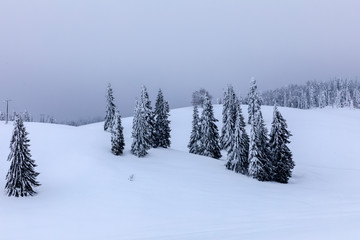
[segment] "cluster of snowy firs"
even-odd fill
[[[226,168],[242,174],[251,176],[261,181],[276,181],[282,183],[287,183],[290,177],[295,164],[292,158],[292,154],[287,145],[289,142],[290,133],[287,129],[287,124],[275,105],[271,131],[269,137],[263,118],[261,111],[261,101],[258,93],[255,79],[253,79],[248,97],[248,111],[249,115],[248,124],[250,124],[250,138],[245,129],[246,124],[243,117],[240,102],[232,87],[230,85],[224,95],[223,104],[223,124],[220,138],[215,122],[217,121],[214,117],[213,111],[211,103],[206,95],[201,116],[196,105],[194,107],[192,129],[190,140],[188,146],[191,153],[217,158],[221,157],[220,149],[227,150],[227,159]]]
[[[291,85],[278,89],[265,91],[262,95],[263,105],[272,105],[276,104],[280,106],[304,109],[315,108],[322,108],[328,106],[339,108],[348,107],[353,108],[360,108],[360,82],[344,79],[335,79],[327,82],[322,82],[310,81],[305,84],[307,85]]]
[[[165,101],[161,89],[158,92],[154,112],[152,109],[151,103],[146,87],[142,85],[140,99],[136,101],[133,119],[133,128],[132,135],[133,141],[131,147],[131,153],[139,157],[145,156],[150,148],[154,148],[161,147],[165,148],[170,147],[170,121],[168,120],[169,114],[169,105],[167,101]],[[113,154],[118,155],[122,154],[125,146],[123,132],[123,128],[121,125],[121,116],[114,103],[113,91],[110,84],[108,86],[106,97],[107,102],[104,126],[104,130],[111,132],[111,150]]]

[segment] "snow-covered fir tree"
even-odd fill
[[[294,168],[295,164],[292,158],[292,154],[290,150],[287,145],[290,143],[289,138],[291,134],[287,129],[287,125],[285,120],[275,105],[274,109],[272,125],[269,142],[271,155],[272,167],[272,180],[282,183],[287,183],[292,174],[292,169]]]
[[[149,136],[149,140],[151,148],[152,147],[156,147],[156,141],[155,122],[155,116],[153,111],[152,110],[151,102],[148,95],[147,88],[143,85],[141,88],[141,92],[139,104],[143,116],[145,121],[147,133],[146,135]]]
[[[223,124],[221,132],[220,145],[221,149],[225,149],[228,150],[232,147],[231,145],[234,141],[235,124],[236,118],[236,104],[237,98],[232,86],[228,86],[227,90],[224,94],[224,99],[222,115],[223,117],[222,122],[223,120]]]
[[[36,194],[36,192],[33,188],[41,185],[36,179],[39,174],[35,170],[36,165],[34,160],[31,157],[29,146],[30,141],[27,136],[28,134],[21,118],[17,116],[14,122],[14,128],[12,138],[10,144],[10,153],[7,160],[11,162],[10,168],[6,176],[6,184],[5,188],[8,196],[22,197],[27,196],[32,196]]]
[[[255,114],[248,120],[251,120],[251,126],[249,150],[249,168],[248,170],[249,174],[260,181],[267,181],[271,180],[272,169],[271,165],[269,148],[268,141],[267,131],[262,114],[261,109],[261,101],[250,99],[253,97],[257,99],[258,97],[255,90],[255,94],[251,94],[254,84],[252,84],[249,95],[249,99],[248,101],[253,103],[251,107],[249,105],[249,114],[251,113]]]
[[[236,101],[236,118],[234,136],[234,141],[230,148],[228,152],[227,158],[227,162],[226,167],[230,170],[234,170],[239,173],[248,174],[248,170],[249,164],[248,160],[249,142],[249,138],[246,132],[245,127],[245,123],[241,108],[239,101]]]
[[[161,147],[165,148],[170,147],[171,142],[170,139],[170,121],[168,120],[169,114],[169,106],[168,102],[164,100],[162,91],[159,89],[155,105],[155,130],[155,141],[153,146],[156,147]]]
[[[250,89],[248,96],[248,124],[251,124],[253,120],[254,116],[260,110],[261,104],[261,99],[258,92],[255,78],[252,78],[250,84],[251,84]]]
[[[113,91],[110,83],[109,83],[107,88],[106,101],[107,105],[106,106],[105,120],[104,125],[104,130],[107,131],[111,131],[112,127],[113,122],[114,124],[115,108],[116,108],[114,102]]]
[[[194,105],[193,113],[192,128],[192,129],[189,142],[188,144],[189,152],[195,154],[200,154],[201,152],[201,139],[202,135],[201,132],[200,119],[197,105]]]
[[[133,120],[133,124],[132,135],[133,141],[131,147],[131,153],[139,157],[142,157],[146,155],[151,146],[151,142],[150,141],[151,137],[150,133],[147,128],[148,128],[148,123],[147,123],[145,114],[140,102],[136,101]]]
[[[212,157],[217,159],[221,157],[219,142],[219,136],[218,129],[215,123],[217,121],[218,121],[214,116],[213,107],[206,93],[204,103],[204,108],[202,113],[201,122],[201,147],[200,154],[206,156]]]
[[[123,128],[121,122],[121,116],[119,112],[120,111],[116,111],[114,119],[114,122],[111,133],[111,150],[114,155],[119,155],[123,153],[124,148],[125,144],[123,132]]]

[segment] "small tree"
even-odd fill
[[[195,106],[199,106],[204,107],[205,99],[205,95],[211,102],[212,97],[208,92],[206,89],[202,88],[201,89],[192,93],[192,99],[191,103]]]
[[[170,147],[171,142],[170,141],[170,121],[168,120],[169,114],[169,106],[168,102],[164,100],[163,95],[161,89],[159,89],[155,106],[155,123],[154,127],[155,133],[156,139],[155,137],[154,147],[161,147],[165,148]]]
[[[114,102],[113,92],[110,82],[108,85],[106,97],[106,102],[107,102],[105,118],[104,126],[104,130],[107,131],[111,131],[112,127],[113,122],[114,124],[115,108],[116,108]]]
[[[132,136],[133,140],[131,148],[131,152],[138,157],[142,157],[146,155],[147,154],[147,150],[151,147],[150,141],[150,137],[149,132],[147,128],[148,127],[146,119],[139,102],[137,100],[134,112],[133,123],[133,127]]]
[[[272,159],[273,172],[272,179],[275,181],[282,183],[287,183],[292,174],[292,169],[294,168],[295,164],[292,158],[292,154],[290,150],[287,145],[290,143],[289,138],[291,134],[287,129],[287,125],[285,120],[281,114],[275,105],[274,109],[272,125],[270,136],[270,140],[269,142]]]
[[[260,111],[261,105],[261,99],[257,90],[257,86],[255,78],[252,78],[250,84],[251,82],[250,92],[249,90],[248,99],[248,120],[248,124],[251,124],[254,116],[255,116],[258,111]]]
[[[36,167],[35,161],[31,157],[29,146],[30,141],[27,136],[28,134],[21,118],[17,116],[14,122],[14,128],[12,138],[10,144],[10,153],[7,160],[11,162],[10,168],[6,176],[6,180],[7,182],[5,187],[8,196],[22,197],[27,196],[32,196],[36,194],[36,191],[33,190],[33,186],[34,187],[40,186],[40,183],[36,181],[36,177],[40,174],[33,169]]]
[[[192,130],[190,138],[189,145],[188,143],[189,152],[195,154],[200,154],[201,152],[201,133],[200,120],[199,115],[198,108],[195,104],[194,106],[193,113]]]
[[[123,132],[123,128],[121,122],[121,116],[119,112],[120,111],[116,111],[114,119],[114,122],[111,134],[111,146],[112,144],[111,150],[114,155],[119,155],[123,153],[124,148],[125,144]]]
[[[204,108],[203,110],[201,120],[201,135],[202,133],[201,142],[201,155],[212,157],[217,159],[221,157],[220,149],[219,144],[219,136],[218,129],[215,123],[217,121],[219,121],[214,117],[213,108],[211,102],[207,96],[206,94],[205,97]]]

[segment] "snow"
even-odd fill
[[[123,118],[124,133],[126,144],[123,156],[115,156],[111,153],[110,133],[103,131],[103,122],[80,127],[35,123],[25,123],[29,135],[31,152],[38,166],[36,170],[40,173],[38,180],[43,185],[35,189],[40,193],[36,197],[19,198],[7,197],[4,190],[0,197],[0,239],[8,240],[17,239],[130,239],[134,240],[227,239],[357,239],[360,233],[360,163],[358,153],[360,130],[360,111],[348,109],[324,109],[306,110],[279,108],[293,135],[290,146],[296,165],[289,184],[263,182],[229,171],[224,167],[226,155],[218,160],[186,153],[191,130],[192,108],[171,110],[172,145],[171,149],[151,149],[144,158],[138,158],[130,154],[132,118]],[[5,179],[10,163],[6,161],[13,127],[11,123],[7,125],[0,121],[0,188],[4,189]],[[273,108],[264,106],[262,111],[269,130]],[[221,106],[214,105],[216,119],[221,120]],[[247,120],[247,107],[241,106]],[[134,180],[128,180],[133,173]]]

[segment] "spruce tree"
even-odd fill
[[[194,105],[193,114],[192,127],[192,131],[190,136],[189,145],[188,143],[189,152],[195,154],[200,154],[201,150],[201,131],[199,115],[198,109],[197,105]]]
[[[111,146],[112,144],[111,150],[114,155],[119,155],[123,153],[124,148],[125,144],[123,132],[123,128],[121,122],[121,116],[119,112],[120,111],[116,111],[114,119],[115,120],[113,126],[111,134]]]
[[[223,108],[223,113],[222,111],[223,119],[223,124],[221,132],[220,145],[221,149],[224,149],[229,150],[230,147],[231,149],[231,145],[234,141],[235,124],[236,118],[236,101],[237,101],[235,92],[234,91],[232,86],[228,86],[228,88],[226,92],[225,92]]]
[[[254,116],[258,111],[260,111],[261,104],[261,100],[259,94],[257,90],[257,86],[255,78],[252,78],[250,84],[251,82],[250,92],[249,90],[248,99],[248,124],[251,124]]]
[[[153,145],[155,147],[161,147],[165,148],[170,147],[171,142],[170,141],[170,121],[168,120],[169,114],[169,106],[168,102],[164,100],[162,91],[159,89],[156,101],[155,108],[155,124],[154,128],[155,132],[155,141]]]
[[[290,143],[289,138],[291,134],[287,129],[287,125],[285,120],[281,114],[275,105],[274,109],[272,125],[269,142],[271,155],[272,157],[272,161],[273,171],[272,180],[282,183],[287,183],[292,174],[292,169],[294,168],[295,164],[292,158],[292,154],[290,150],[287,145]]]
[[[132,136],[133,140],[131,148],[132,155],[133,154],[139,157],[142,157],[146,155],[151,146],[150,141],[150,137],[149,132],[147,128],[148,127],[146,119],[143,111],[139,102],[137,100],[134,112]]]
[[[217,121],[218,121],[214,116],[213,107],[206,93],[204,101],[204,108],[202,113],[201,122],[201,143],[200,154],[206,156],[212,157],[217,159],[221,157],[219,142],[219,136],[218,129],[215,123]]]
[[[241,107],[238,100],[236,103],[236,119],[234,137],[234,142],[229,150],[227,158],[228,160],[226,166],[229,170],[234,170],[239,173],[247,175],[248,173],[249,161],[248,163],[249,142],[249,138],[246,132],[245,127],[245,123],[244,118],[242,114]]]
[[[104,130],[107,131],[111,131],[114,121],[115,111],[115,107],[116,109],[114,102],[113,91],[110,83],[109,83],[107,88],[106,101],[107,102],[106,109],[105,119],[104,126]]]
[[[270,155],[268,146],[267,131],[265,127],[264,121],[262,117],[261,110],[260,110],[255,113],[252,119],[250,135],[249,152],[249,166],[248,171],[249,175],[256,179],[260,181],[270,181],[271,179],[272,169],[271,162],[269,158]]]
[[[29,146],[30,141],[27,136],[28,134],[23,123],[22,119],[17,115],[14,122],[14,128],[12,137],[10,145],[10,153],[7,160],[11,162],[10,168],[6,176],[6,180],[7,182],[5,187],[8,196],[22,197],[27,196],[32,196],[36,194],[36,191],[33,190],[33,188],[41,185],[36,179],[39,174],[33,169],[37,166],[34,161],[31,157]]]
[[[149,137],[150,147],[156,147],[156,141],[155,122],[155,116],[153,110],[152,112],[151,102],[148,95],[147,88],[143,85],[141,88],[141,94],[139,103],[140,105],[141,111],[145,121],[147,134],[145,134]]]

